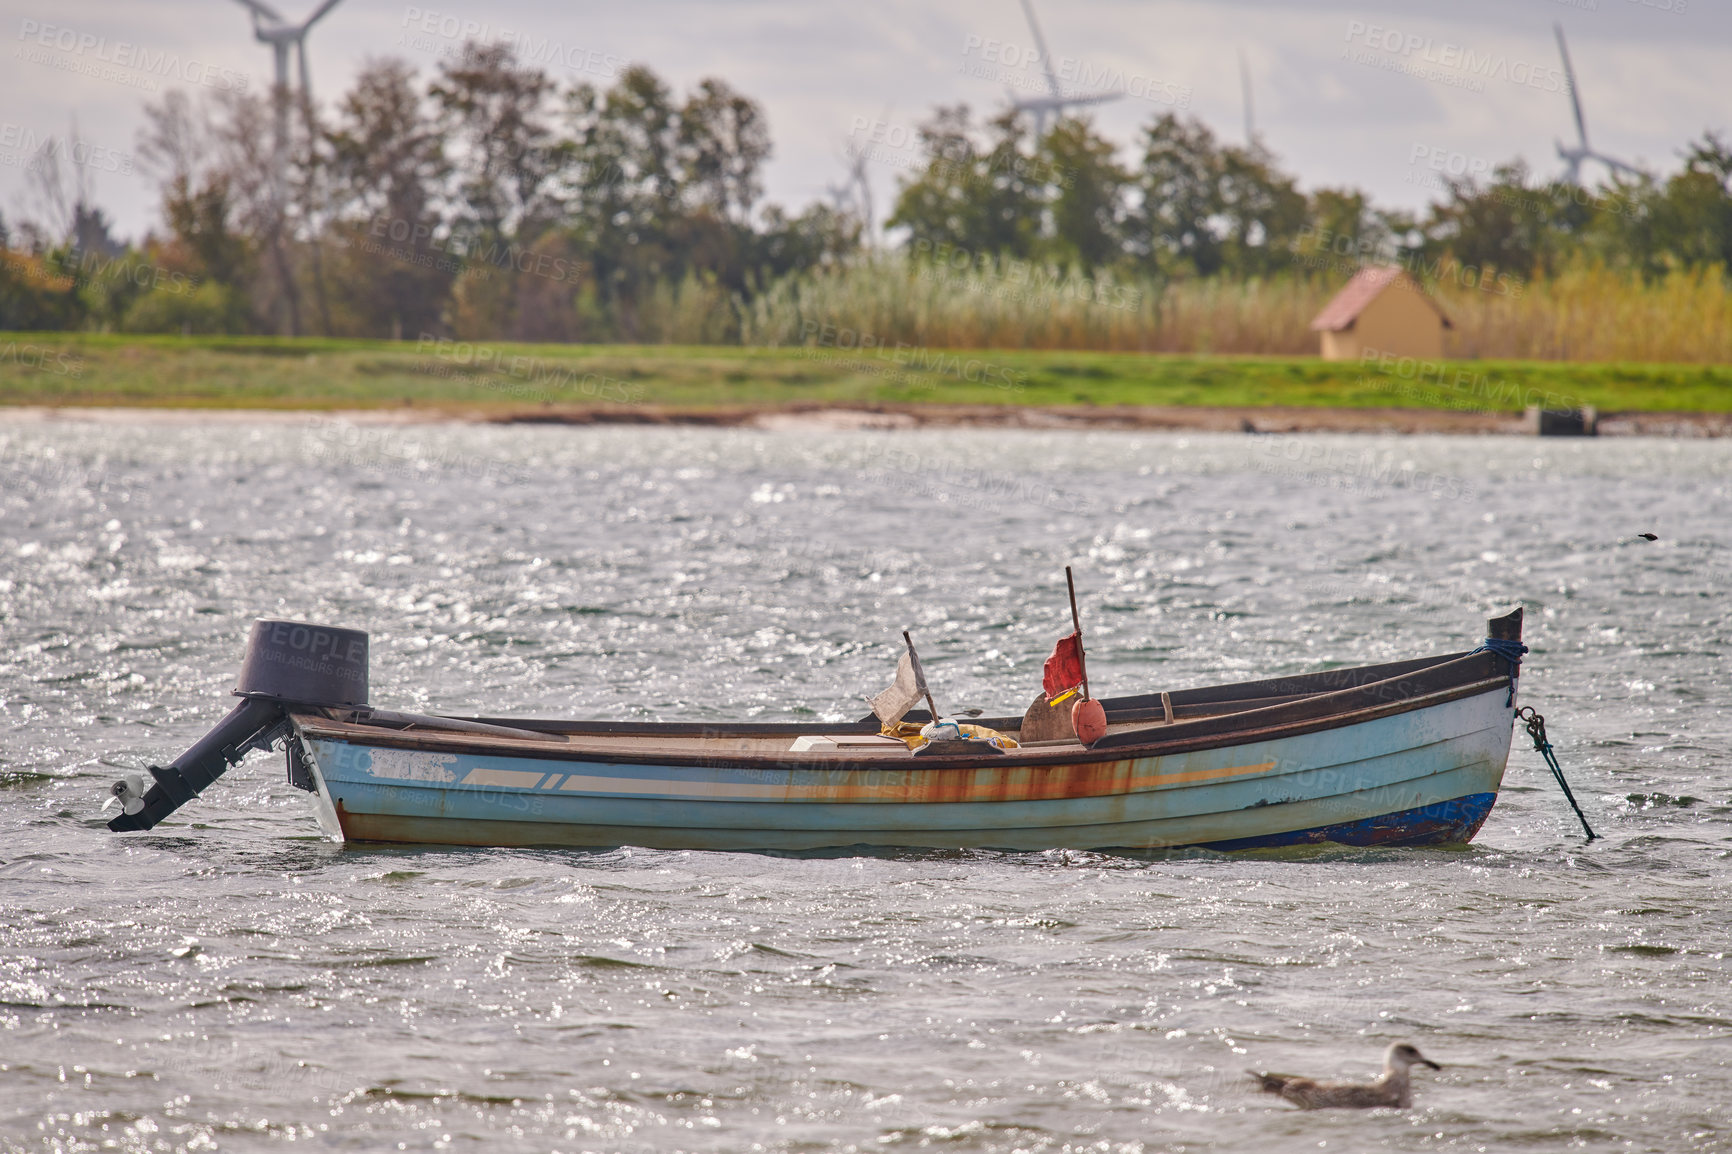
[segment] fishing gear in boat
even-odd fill
[[[929,756],[951,753],[1000,753],[1017,747],[1016,741],[991,728],[958,721],[956,717],[942,717],[925,680],[923,670],[909,632],[902,633],[906,648],[898,663],[897,673],[891,685],[867,700],[881,724],[880,736],[903,741],[914,754]],[[923,724],[903,721],[904,716],[922,697],[928,704],[931,720]],[[964,710],[962,715],[978,716],[982,710]]]

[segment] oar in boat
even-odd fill
[[[923,670],[912,642],[909,631],[904,630],[903,634],[909,658],[920,689],[929,707],[932,722],[937,722],[941,716],[934,699],[924,678]]]
[[[927,684],[909,632],[905,630],[903,634],[906,650],[899,660],[895,677],[892,684],[867,700],[886,731],[893,730],[907,712],[923,697],[929,706],[932,721],[936,722],[940,715]]]

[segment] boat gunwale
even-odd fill
[[[655,728],[628,733],[560,731],[575,739],[566,746],[440,731],[382,729],[303,712],[291,715],[300,734],[364,746],[462,754],[493,753],[536,760],[707,769],[856,771],[860,770],[1019,769],[1095,763],[1232,747],[1350,726],[1507,688],[1508,674],[1491,654],[1471,652],[1443,657],[1393,677],[1311,694],[1259,708],[1113,732],[1094,746],[1044,747],[1032,754],[1004,753],[910,759],[893,754],[863,756],[863,751],[746,751],[601,749],[576,743],[576,737],[654,738],[729,737],[863,733],[867,727],[810,723],[761,723],[727,728],[699,723],[626,723]],[[1299,676],[1345,677],[1380,666],[1363,666]],[[1267,679],[1239,687],[1274,685],[1294,679]],[[1373,705],[1353,705],[1355,699],[1373,697]],[[1215,685],[1195,692],[1235,688]],[[1415,682],[1442,682],[1433,688]],[[1412,667],[1414,661],[1387,664]]]
[[[1280,704],[1363,687],[1434,669],[1473,655],[1476,651],[1456,651],[1448,654],[1324,670],[1244,682],[1228,682],[1171,691],[1166,694],[1175,710],[1280,697]],[[693,735],[762,736],[820,734],[854,735],[879,733],[880,723],[873,717],[851,722],[775,722],[633,721],[530,719],[453,715],[454,720],[575,736],[662,736]],[[1160,693],[1100,699],[1109,724],[1164,716]],[[1024,719],[1020,716],[970,718],[971,723],[1002,729],[1018,729]],[[932,720],[926,709],[911,709],[904,720],[922,722]],[[1367,673],[1386,673],[1370,680],[1348,680]],[[1225,715],[1207,714],[1189,721],[1209,720]],[[1234,710],[1234,716],[1252,711]]]

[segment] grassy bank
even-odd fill
[[[1576,364],[1553,361],[1459,361],[1441,365],[1326,363],[1310,357],[1161,355],[1051,351],[962,351],[855,348],[852,333],[819,334],[829,344],[803,347],[602,346],[426,343],[302,338],[129,337],[75,334],[0,334],[0,405],[320,409],[376,408],[411,405],[457,410],[507,411],[543,405],[701,409],[821,404],[1165,405],[1387,407],[1515,412],[1528,403],[1596,405],[1604,410],[1732,412],[1732,366],[1680,364]]]

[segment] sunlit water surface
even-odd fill
[[[1716,443],[1040,434],[346,426],[332,420],[124,425],[12,420],[0,422],[0,1142],[4,1150],[946,1151],[1722,1150],[1732,1148],[1732,792],[1726,654],[1732,631],[1732,446]],[[1498,807],[1467,849],[1187,854],[1157,861],[1088,853],[916,853],[808,858],[686,852],[343,848],[318,839],[307,797],[284,785],[280,759],[256,757],[152,834],[109,835],[97,808],[117,770],[173,757],[221,715],[252,616],[313,618],[372,631],[374,702],[399,708],[661,719],[854,717],[890,673],[899,630],[911,627],[942,705],[1019,711],[1062,628],[1064,563],[1076,564],[1096,687],[1136,692],[1470,648],[1490,614],[1524,603],[1533,648],[1522,678],[1602,839],[1588,847],[1534,752],[1518,744]],[[1300,1113],[1249,1092],[1246,1066],[1362,1077],[1391,1039],[1411,1039],[1447,1068],[1421,1072],[1414,1111]]]

